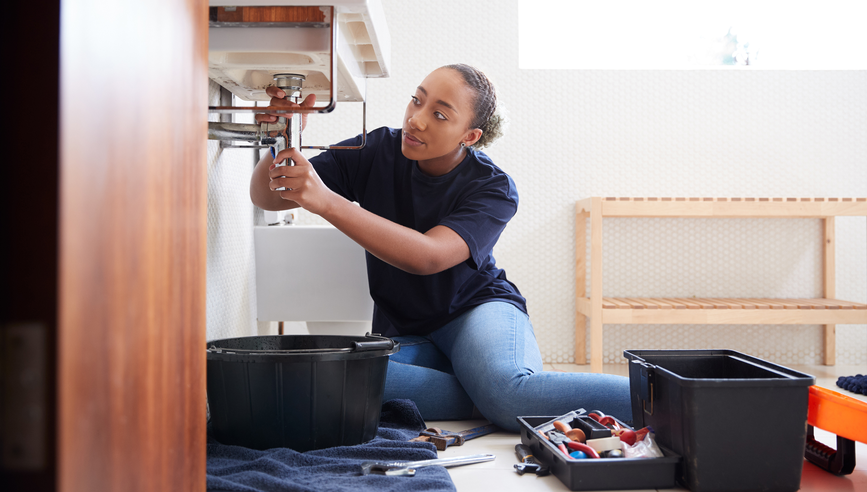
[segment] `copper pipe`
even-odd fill
[[[361,144],[357,146],[301,146],[300,149],[329,150],[360,150],[364,148],[366,144],[366,114],[367,92],[367,82],[365,79],[365,94],[362,102],[363,112],[363,126],[361,135],[362,139]]]

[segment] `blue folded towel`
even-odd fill
[[[858,393],[867,395],[867,376],[860,374],[853,376],[843,376],[839,377],[836,384],[840,387],[851,392],[858,394]]]
[[[436,447],[431,443],[407,442],[425,428],[425,424],[412,400],[392,400],[383,404],[379,428],[374,439],[362,445],[336,447],[300,453],[286,448],[277,448],[263,451],[220,444],[210,439],[207,447],[207,490],[213,492],[224,491],[253,492],[314,491],[358,492],[366,489],[380,491],[456,491],[454,485],[447,471],[441,467],[421,467],[413,477],[374,475],[360,475],[360,464],[364,461],[417,461],[437,458]]]

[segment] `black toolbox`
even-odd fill
[[[670,488],[675,486],[676,469],[682,457],[671,450],[660,446],[665,456],[661,458],[631,458],[571,459],[538,433],[535,428],[558,417],[518,417],[522,443],[530,448],[533,455],[543,463],[550,466],[552,474],[571,490],[575,491],[592,490],[616,490]],[[569,426],[578,428],[577,422],[572,422]]]
[[[715,491],[794,491],[799,489],[805,449],[809,388],[815,381],[814,377],[733,350],[626,350],[623,355],[630,360],[629,375],[634,427],[653,426],[658,443],[683,456],[678,481],[694,492]]]

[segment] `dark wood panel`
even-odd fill
[[[315,6],[310,7],[302,6],[263,6],[261,7],[235,7],[231,9],[224,7],[211,7],[209,14],[210,21],[221,22],[285,22],[302,23],[325,22],[325,15],[319,7]]]
[[[40,2],[38,15],[33,15],[33,7],[18,1],[4,6],[3,42],[6,61],[15,68],[4,70],[3,85],[6,103],[11,105],[4,131],[9,131],[4,157],[0,172],[0,223],[3,229],[0,247],[0,378],[39,374],[41,378],[16,378],[17,391],[0,382],[0,441],[3,457],[0,461],[0,487],[5,491],[41,492],[54,490],[56,483],[56,399],[56,327],[57,309],[58,145],[56,129],[58,125],[59,35],[60,6],[58,1]],[[10,333],[15,330],[41,331],[42,357],[32,359],[32,352],[20,357],[8,356],[22,349]],[[38,74],[39,83],[22,83],[22,78],[10,74]],[[10,49],[27,39],[27,49]],[[21,417],[36,415],[23,427]],[[33,104],[37,99],[40,110],[34,111]]]
[[[207,0],[154,0],[147,3],[65,0],[61,18],[60,218],[58,342],[59,346],[59,491],[186,491],[205,490],[205,335],[207,44]]]

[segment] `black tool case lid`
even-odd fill
[[[678,385],[685,387],[751,387],[772,386],[777,387],[810,386],[815,383],[815,377],[733,350],[720,349],[716,350],[626,350],[623,354],[630,362],[651,368],[659,375],[676,381]]]

